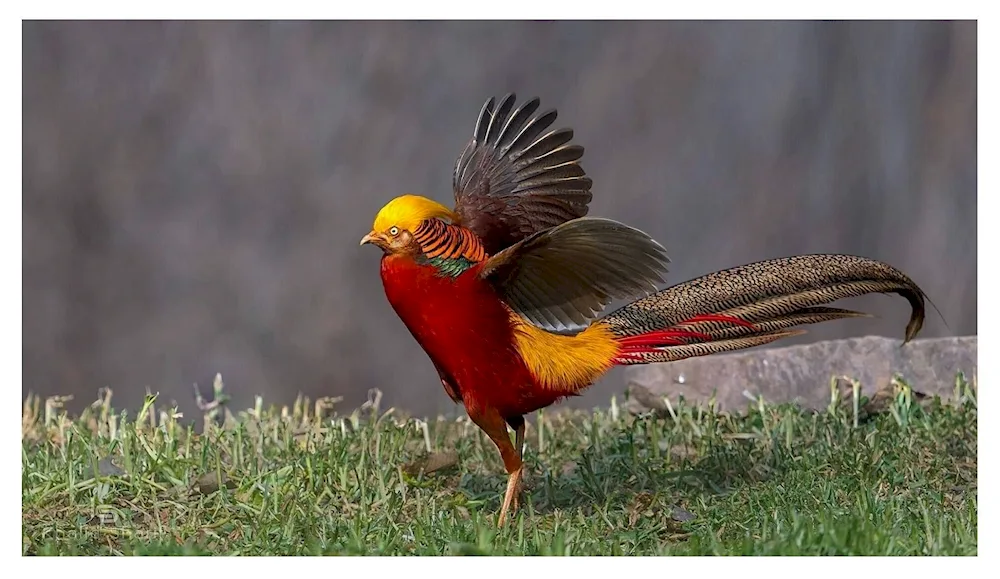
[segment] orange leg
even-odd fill
[[[518,416],[512,419],[509,418],[505,421],[515,430],[515,448],[519,459],[523,461],[523,454],[525,431],[525,422],[522,416]],[[521,486],[522,474],[519,474],[517,478],[517,488],[513,490],[512,505],[512,512],[516,512],[519,507],[519,500],[521,492]],[[508,485],[508,493],[511,493],[510,485]],[[523,465],[519,472],[523,473]]]
[[[509,476],[508,483],[498,520],[498,526],[503,527],[505,523],[507,514],[513,504],[516,512],[518,500],[517,499],[521,489],[522,467],[521,449],[523,448],[524,422],[513,420],[518,444],[517,448],[512,444],[507,429],[507,423],[497,412],[488,410],[481,413],[470,414],[470,418],[487,434],[498,448],[506,470]]]

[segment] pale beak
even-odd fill
[[[373,230],[364,236],[361,240],[359,245],[362,246],[366,244],[372,243],[377,245],[381,237],[377,232]]]

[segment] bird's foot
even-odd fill
[[[512,514],[518,510],[519,506],[519,500],[522,489],[522,481],[523,467],[516,470],[509,475],[507,488],[499,516],[498,521],[498,527],[502,528],[505,524],[508,512]]]

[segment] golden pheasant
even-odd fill
[[[903,343],[916,336],[924,320],[924,292],[902,272],[880,261],[848,255],[803,255],[759,262],[721,271],[658,291],[669,260],[663,247],[643,232],[612,220],[586,217],[592,184],[579,163],[584,149],[572,143],[572,129],[548,130],[558,115],[554,109],[535,116],[540,100],[532,99],[516,108],[512,93],[497,102],[491,98],[482,108],[472,138],[454,165],[454,209],[415,194],[394,198],[377,213],[371,231],[360,240],[382,248],[381,277],[388,302],[434,364],[446,392],[496,444],[509,477],[497,523],[502,526],[511,507],[516,511],[521,486],[525,415],[581,392],[614,366],[661,362],[757,346],[803,332],[793,327],[865,314],[823,306],[835,300],[875,292],[901,294],[913,308]],[[612,299],[636,300],[603,317],[597,317]],[[516,433],[512,445],[508,426]]]

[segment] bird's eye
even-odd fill
[[[399,233],[399,228],[395,226],[392,226],[389,230],[390,235],[393,236],[397,236]]]

